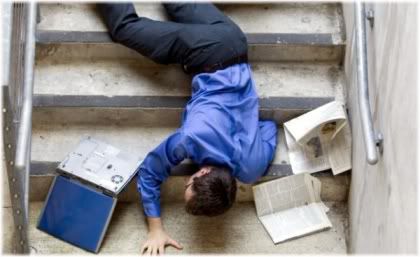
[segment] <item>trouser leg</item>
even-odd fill
[[[186,51],[189,51],[182,42],[179,42],[179,34],[183,29],[183,25],[173,22],[156,21],[143,17],[139,17],[136,13],[133,4],[128,3],[120,4],[111,4],[98,4],[97,6],[103,18],[113,40],[135,50],[141,54],[159,63],[165,64],[170,63],[181,63]]]
[[[245,36],[239,28],[225,16],[217,10],[214,6],[208,5],[211,10],[209,14],[203,14],[207,9],[202,6],[195,10],[184,8],[189,5],[167,5],[167,8],[174,8],[170,12],[180,20],[189,15],[193,16],[197,20],[199,15],[203,15],[202,21],[215,24],[188,24],[184,23],[156,21],[143,17],[138,17],[132,4],[98,4],[98,7],[104,19],[113,40],[135,50],[141,54],[159,63],[165,64],[174,63],[180,63],[186,71],[194,70],[187,67],[194,67],[199,69],[204,67],[211,66],[247,53],[247,45]],[[196,14],[191,14],[191,10]]]

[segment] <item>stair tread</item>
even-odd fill
[[[250,254],[255,253],[282,253],[297,254],[301,253],[312,254],[346,254],[346,239],[347,208],[345,203],[331,202],[325,204],[331,209],[327,214],[333,226],[331,229],[275,245],[257,218],[253,202],[241,203],[236,203],[231,210],[221,216],[212,218],[191,216],[185,213],[184,204],[179,202],[162,204],[162,216],[167,232],[184,246],[184,251],[179,251],[172,248],[166,248],[167,254],[210,253]],[[118,203],[100,251],[101,254],[139,254],[140,249],[147,236],[147,228],[140,204],[136,202],[131,204],[123,203]],[[43,202],[30,202],[30,216],[29,236],[31,240],[31,245],[37,254],[68,253],[77,253],[82,254],[86,252],[36,229],[36,223],[43,205]]]
[[[269,3],[259,4],[218,4],[218,7],[240,26],[245,33],[327,33],[340,35],[341,31],[340,23],[339,4],[335,3]],[[48,30],[81,31],[105,31],[106,29],[102,21],[97,13],[93,4],[68,3],[62,4],[57,4],[45,3],[41,5],[41,20],[37,29]],[[159,20],[167,20],[164,10],[161,4],[155,3],[136,3],[135,6],[139,15]],[[341,36],[337,36],[336,40],[341,42]]]
[[[157,65],[128,60],[120,61],[106,59],[98,60],[84,59],[71,60],[50,58],[41,59],[36,61],[34,94],[72,95],[135,96],[189,96],[191,92],[191,77],[183,73],[179,66],[173,65]],[[252,62],[251,66],[258,95],[262,98],[277,96],[288,97],[340,97],[339,92],[342,92],[343,83],[342,70],[336,64],[314,63],[287,63],[265,62]]]
[[[30,197],[34,200],[41,200],[47,193],[52,177],[56,175],[56,167],[64,158],[66,154],[74,149],[83,136],[90,136],[109,143],[121,149],[137,154],[142,158],[175,130],[177,125],[166,126],[138,125],[128,125],[124,122],[120,124],[73,124],[59,123],[51,119],[42,124],[38,122],[33,124],[31,175],[31,190]],[[312,174],[321,180],[322,185],[321,200],[343,201],[347,200],[348,182],[348,172],[335,176],[329,171],[325,171]],[[162,201],[171,201],[175,199],[179,201],[183,200],[184,179],[196,171],[196,166],[187,160],[172,170],[171,175],[162,187]],[[273,176],[288,176],[293,174],[289,163],[287,149],[285,144],[283,130],[280,125],[277,139],[278,143],[274,159],[265,176],[259,180],[263,181],[273,179]],[[139,202],[135,179],[121,196],[124,201]],[[238,201],[252,201],[252,185],[239,183]],[[152,112],[151,116],[156,116]]]
[[[106,142],[119,148],[130,152],[143,158],[173,132],[178,128],[175,126],[168,126],[164,127],[148,126],[150,127],[115,125],[116,124],[90,126],[76,125],[69,126],[66,124],[57,124],[43,125],[39,124],[34,126],[32,133],[32,161],[43,162],[61,162],[67,154],[73,150],[84,136],[90,136]],[[287,151],[284,140],[283,131],[279,126],[277,151],[274,159],[273,164],[284,165],[289,164]]]

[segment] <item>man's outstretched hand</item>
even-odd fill
[[[160,218],[148,218],[149,227],[149,231],[148,238],[144,244],[141,251],[142,254],[153,255],[158,255],[156,254],[163,255],[165,246],[172,246],[180,250],[184,248],[181,245],[169,236],[163,229],[162,224]]]

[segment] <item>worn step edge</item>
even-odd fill
[[[35,161],[35,160],[31,162],[30,173],[31,176],[42,176],[49,175],[49,176],[57,174],[56,169],[60,162],[46,161]],[[266,176],[278,176],[282,177],[285,176],[289,176],[293,174],[290,164],[274,164],[269,167]],[[192,174],[197,170],[198,166],[192,163],[182,163],[174,168],[171,173],[172,176],[187,176]],[[329,173],[326,171],[316,175],[325,176]]]
[[[33,107],[90,107],[107,108],[111,107],[142,108],[184,108],[190,98],[186,96],[134,96],[130,95],[110,96],[112,97],[101,95],[64,95],[42,94],[35,94],[33,98]],[[334,97],[268,97],[266,98],[259,98],[260,109],[276,109],[299,110],[311,110],[334,100]]]
[[[64,121],[68,124],[76,124],[80,123],[91,124],[106,124],[113,120],[119,124],[134,125],[143,125],[151,123],[162,124],[179,124],[181,116],[189,97],[141,96],[116,96],[112,97],[102,96],[70,96],[48,95],[34,95],[33,101],[34,113],[34,117],[33,124],[39,124],[48,123],[52,120],[58,121],[63,119],[61,115],[71,113]],[[273,98],[260,98],[260,103],[259,115],[261,119],[268,119],[273,120],[278,124],[282,124],[291,119],[334,100],[334,97],[316,98],[290,97],[277,97]],[[156,117],[151,117],[147,112],[153,112]],[[161,121],[163,116],[166,121]]]
[[[303,61],[308,62],[312,61],[323,62],[341,62],[343,56],[345,43],[341,40],[337,40],[337,35],[325,33],[308,33],[304,34],[282,33],[248,33],[247,36],[249,48],[248,57],[249,61]],[[141,59],[141,56],[135,52],[118,44],[114,43],[107,32],[97,31],[83,32],[85,31],[57,31],[39,30],[37,33],[38,48],[42,48],[57,45],[67,46],[82,45],[95,45],[96,47],[113,46],[106,51],[114,51],[114,58],[120,57],[134,59]]]
[[[332,33],[245,33],[249,45],[298,45],[321,46],[345,46],[344,42],[336,39],[336,35]],[[111,38],[108,32],[100,31],[71,31],[49,30],[37,30],[36,35],[36,42],[40,44],[75,43],[114,43]]]
[[[140,126],[144,127],[153,126],[178,126],[181,124],[182,114],[185,108],[152,108],[130,107],[60,107],[49,106],[45,107],[35,107],[33,110],[33,125],[44,125],[51,124],[51,122],[69,125],[92,125],[99,126],[112,124],[128,126]],[[260,120],[272,120],[280,125],[287,121],[305,113],[313,109],[259,109],[259,116]]]
[[[54,177],[58,174],[54,168],[58,166],[58,162],[42,162],[32,161],[31,165],[30,188],[30,201],[44,201],[49,188]],[[333,176],[331,171],[318,172],[312,175],[320,180],[322,185],[321,190],[321,199],[324,201],[347,202],[349,186],[349,172]],[[183,194],[185,182],[189,175],[193,173],[193,165],[189,165],[190,173],[185,172],[181,173],[174,170],[172,175],[162,184],[161,191],[161,198],[162,202],[174,202],[172,201],[182,202],[184,198]],[[139,195],[137,189],[137,177],[134,177],[125,190],[118,197],[119,201],[126,202],[140,202]],[[237,202],[244,202],[253,201],[253,195],[252,188],[253,184],[248,184],[238,183]],[[260,179],[258,183],[291,175],[291,169],[286,176],[286,170],[291,168],[289,165],[271,165],[283,170],[283,175],[270,175],[269,172],[276,168],[270,167],[268,174]],[[189,166],[188,165],[179,165],[181,168]]]

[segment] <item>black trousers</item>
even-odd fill
[[[207,67],[220,67],[227,66],[226,61],[230,64],[242,62],[247,54],[247,39],[239,27],[212,4],[206,3],[167,3],[163,5],[171,21],[157,21],[137,15],[133,5],[129,3],[117,4],[98,4],[97,6],[105,22],[113,41],[120,43],[161,64],[179,63],[187,73],[195,73],[209,68]]]

